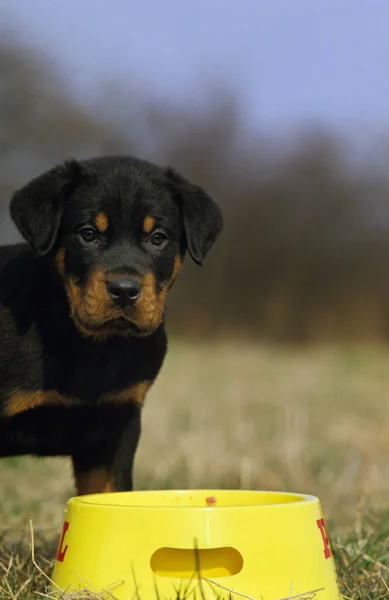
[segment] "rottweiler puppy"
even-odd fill
[[[141,430],[141,413],[145,395],[160,371],[167,348],[164,314],[167,295],[181,268],[186,251],[199,266],[222,229],[221,210],[205,191],[170,168],[163,168],[131,156],[110,156],[81,161],[67,161],[34,179],[14,194],[10,204],[11,217],[27,243],[5,246],[0,249],[0,455],[71,456],[78,495],[132,489],[133,462]]]

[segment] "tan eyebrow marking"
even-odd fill
[[[100,233],[104,233],[108,228],[109,224],[107,215],[105,213],[101,212],[97,214],[95,218],[95,222],[96,226]]]
[[[149,216],[148,216],[144,219],[143,224],[143,229],[145,233],[150,233],[152,230],[155,224],[155,220],[153,217]]]

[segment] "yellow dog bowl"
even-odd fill
[[[68,502],[66,518],[59,544],[52,578],[55,585],[68,591],[85,588],[119,600],[195,598],[249,598],[259,600],[299,599],[336,600],[340,598],[332,554],[319,501],[316,497],[297,494],[252,491],[197,490],[185,491],[122,492],[75,497]]]

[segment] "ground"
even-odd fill
[[[389,348],[373,346],[340,348],[266,346],[245,341],[194,343],[173,341],[163,371],[149,394],[145,408],[143,434],[136,461],[135,484],[136,489],[219,487],[266,489],[309,493],[319,496],[327,521],[336,558],[342,594],[346,598],[389,599],[389,403],[386,398],[389,387]],[[73,494],[73,483],[67,459],[4,459],[0,464],[0,549],[0,570],[3,574],[0,590],[0,599],[29,599],[35,597],[34,591],[44,591],[46,584],[44,576],[33,564],[25,546],[11,558],[9,538],[14,543],[20,536],[29,544],[28,521],[33,520],[36,559],[43,570],[50,575],[53,543],[57,541],[67,498]]]

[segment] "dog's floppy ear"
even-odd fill
[[[31,247],[38,255],[45,255],[52,249],[56,241],[61,222],[63,211],[63,203],[66,196],[77,186],[81,179],[81,167],[77,161],[71,160],[50,170],[34,179],[13,194],[10,204],[10,214],[20,232]]]
[[[206,255],[222,230],[223,224],[222,214],[220,208],[202,188],[192,183],[177,173],[173,169],[167,168],[167,175],[171,186],[180,208],[182,216],[187,246],[190,255],[194,262],[201,266]]]

